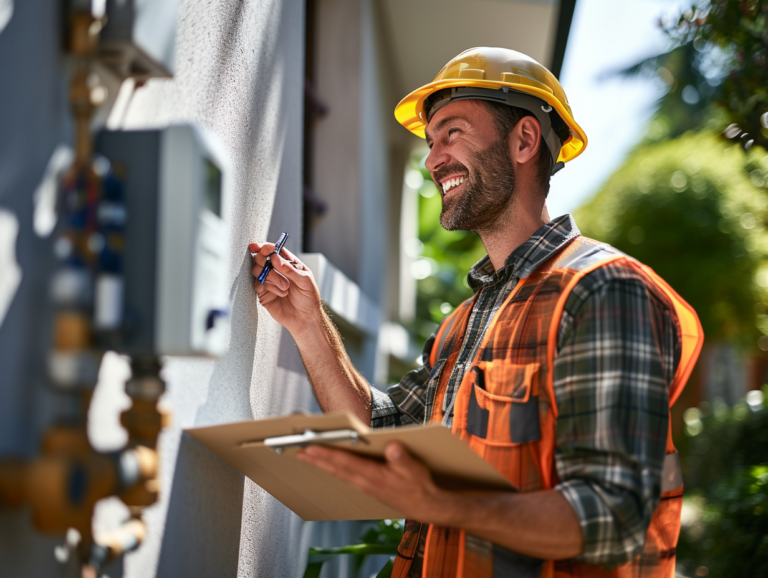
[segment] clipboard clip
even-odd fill
[[[349,429],[317,432],[311,430],[307,430],[302,434],[298,434],[267,438],[263,440],[263,444],[279,454],[285,449],[291,447],[304,447],[314,444],[319,444],[343,442],[348,442],[351,444],[355,444],[361,439],[357,431]]]

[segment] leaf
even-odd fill
[[[319,578],[323,565],[328,558],[326,558],[321,561],[308,561],[308,562],[303,578]]]
[[[331,556],[344,554],[365,555],[377,555],[381,554],[388,555],[394,555],[397,551],[397,545],[393,544],[357,544],[333,548],[309,548],[310,560],[314,556]]]
[[[371,555],[396,555],[398,544],[391,544],[358,544],[332,548],[317,548],[313,547],[309,548],[308,564],[304,574],[304,578],[317,578],[321,572],[323,564],[332,557],[338,555],[352,555],[364,557]]]

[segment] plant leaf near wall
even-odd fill
[[[315,578],[319,577],[325,563],[333,557],[341,555],[351,555],[355,559],[353,563],[355,574],[359,575],[367,556],[384,555],[394,556],[397,552],[397,548],[403,536],[403,524],[401,520],[391,520],[387,519],[378,521],[375,526],[368,529],[360,538],[360,543],[352,545],[330,548],[322,548],[310,547],[307,565],[303,578]],[[376,577],[388,578],[392,570],[392,563],[391,558],[378,573]]]

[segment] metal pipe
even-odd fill
[[[40,454],[30,461],[0,460],[0,506],[17,507],[29,505],[36,526],[41,532],[67,534],[66,563],[70,552],[78,551],[83,576],[93,575],[106,561],[138,547],[144,540],[147,528],[141,517],[143,508],[157,501],[159,489],[157,441],[161,429],[169,424],[169,416],[156,406],[166,388],[160,376],[161,363],[156,356],[141,356],[132,361],[133,377],[126,383],[126,391],[133,401],[132,406],[121,415],[121,422],[128,431],[129,441],[125,449],[111,453],[99,453],[91,445],[87,437],[86,420],[102,352],[93,338],[93,274],[98,271],[97,252],[89,243],[97,230],[92,209],[98,200],[100,178],[92,166],[93,140],[89,127],[96,107],[89,82],[102,23],[87,12],[73,12],[71,16],[71,33],[67,44],[76,63],[69,94],[76,135],[76,159],[65,179],[75,197],[87,195],[87,226],[73,226],[60,232],[60,238],[71,251],[79,253],[78,265],[65,265],[54,278],[54,301],[57,307],[54,323],[54,346],[49,362],[49,373],[52,383],[67,402],[72,401],[77,410],[68,416],[69,424],[53,424],[43,435]],[[119,496],[131,509],[133,518],[115,531],[93,537],[91,523],[95,505],[99,500],[111,496]]]

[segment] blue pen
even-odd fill
[[[262,284],[264,284],[268,274],[273,268],[271,260],[271,255],[276,254],[280,255],[281,252],[287,240],[288,236],[288,232],[283,232],[280,236],[278,240],[275,245],[275,250],[267,256],[267,260],[265,265],[262,271],[257,278],[257,281]]]

